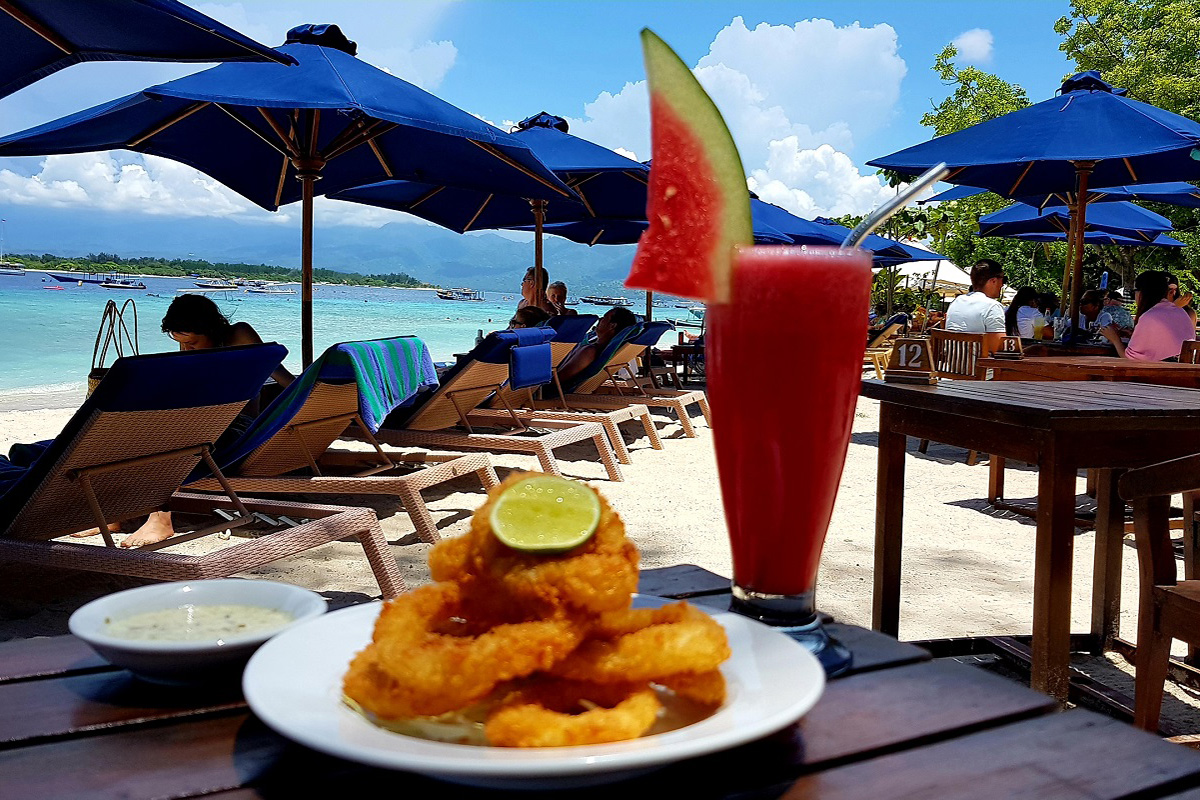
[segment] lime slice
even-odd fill
[[[594,534],[599,522],[601,509],[597,494],[586,486],[557,476],[539,475],[524,479],[506,489],[496,500],[490,515],[491,528],[500,541],[511,548],[525,552],[550,554],[568,551],[585,543]]]

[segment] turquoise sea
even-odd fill
[[[82,387],[90,368],[94,343],[106,300],[136,300],[141,353],[175,350],[176,344],[161,332],[161,319],[178,288],[193,288],[193,279],[141,277],[148,289],[140,291],[108,290],[92,284],[59,283],[46,273],[28,272],[23,276],[0,276],[0,395]],[[485,302],[440,301],[433,291],[318,285],[314,297],[315,353],[337,342],[411,334],[423,338],[436,361],[453,361],[453,354],[470,350],[478,330],[489,331],[506,327],[519,297],[518,286],[509,294],[487,292]],[[300,296],[248,294],[240,291],[211,296],[233,321],[248,321],[266,341],[278,341],[290,350],[285,365],[295,373],[300,369]],[[603,313],[605,309],[580,306],[581,313]]]

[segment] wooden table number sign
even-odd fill
[[[934,371],[930,340],[923,338],[898,338],[895,342],[884,376],[884,382],[891,382],[915,384],[936,384],[937,377]]]
[[[1016,336],[1006,336],[1001,339],[999,346],[990,354],[993,358],[1013,360],[1018,360],[1023,359],[1023,347],[1020,337]]]

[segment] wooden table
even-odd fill
[[[863,380],[862,395],[881,401],[879,438],[873,627],[895,636],[898,631],[906,436],[924,438],[1038,465],[1039,472],[1033,608],[1031,684],[1065,701],[1069,687],[1070,612],[1076,475],[1081,468],[1102,468],[1098,492],[1090,649],[1097,653],[1116,634],[1119,620],[1123,508],[1111,470],[1130,468],[1200,452],[1200,391],[1161,386],[1105,382],[945,381],[935,386],[918,386]]]
[[[704,345],[700,344],[689,343],[672,345],[669,351],[660,351],[664,361],[669,360],[675,368],[682,367],[680,378],[684,383],[690,381],[692,371],[702,376],[704,372],[703,364],[704,352]]]
[[[1025,355],[1036,357],[1071,356],[1086,356],[1090,355],[1116,357],[1117,353],[1114,347],[1106,341],[1093,343],[1065,343],[1057,341],[1039,340],[1022,338]]]
[[[820,702],[802,721],[774,735],[729,751],[686,761],[617,785],[569,791],[580,800],[653,797],[736,798],[989,797],[1158,797],[1200,787],[1200,755],[1108,718],[1081,709],[1058,714],[1051,698],[980,669],[953,662],[931,661],[925,651],[860,627],[837,625],[831,627],[855,653],[852,673],[829,684]],[[105,664],[77,639],[67,636],[0,644],[0,798],[209,798],[213,800],[391,796],[510,797],[518,794],[451,786],[414,775],[370,768],[313,752],[273,733],[248,712],[236,687],[212,691],[154,689]],[[728,581],[696,567],[682,566],[643,572],[641,591],[727,608]]]
[[[1126,358],[1115,358],[1103,356],[1046,356],[1014,360],[994,358],[979,359],[979,366],[993,370],[993,380],[1044,381],[1063,380],[1122,381],[1200,389],[1200,364],[1140,361]]]

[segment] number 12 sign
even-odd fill
[[[895,342],[884,376],[885,382],[932,384],[936,382],[937,378],[933,368],[933,361],[929,339],[899,338]]]

